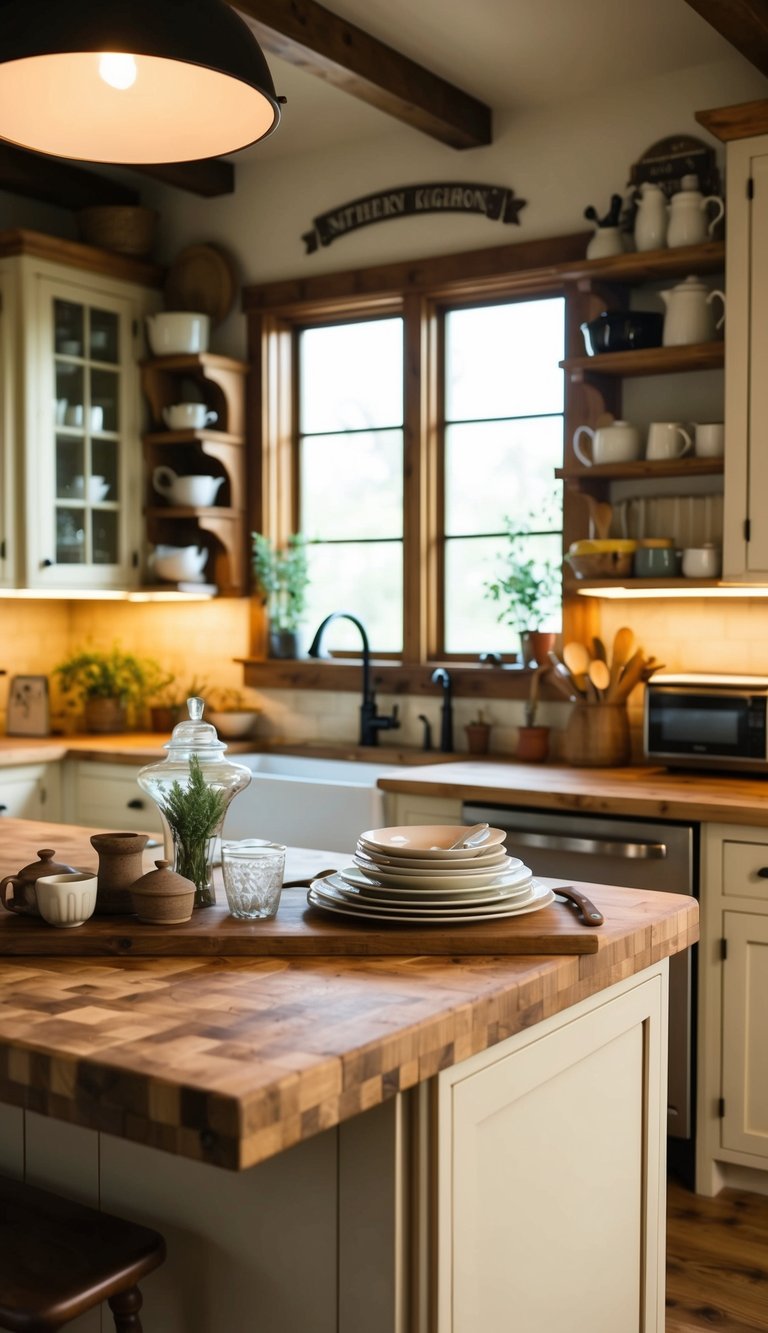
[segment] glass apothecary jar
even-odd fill
[[[163,747],[168,753],[166,759],[143,767],[138,774],[138,784],[156,803],[160,811],[167,840],[172,844],[174,871],[195,883],[195,908],[215,905],[215,890],[212,877],[213,848],[221,830],[227,810],[233,798],[249,784],[252,775],[246,767],[225,759],[226,744],[219,740],[215,727],[203,721],[204,699],[194,697],[187,700],[189,717],[176,725],[168,743]]]

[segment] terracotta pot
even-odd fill
[[[545,726],[524,726],[519,728],[516,755],[518,760],[528,762],[543,762],[548,758],[550,728]]]
[[[96,910],[96,915],[131,913],[133,909],[130,894],[131,887],[143,875],[143,861],[142,854],[148,841],[148,835],[131,832],[107,832],[93,835],[90,840],[99,857]]]
[[[582,702],[573,706],[564,734],[563,753],[566,762],[579,766],[621,766],[629,763],[631,752],[629,721],[625,703],[594,703]]]
[[[532,666],[542,666],[548,663],[548,653],[554,649],[557,637],[555,633],[539,631],[528,631],[521,634],[521,653],[523,665]]]
[[[181,717],[181,708],[177,706],[161,706],[155,705],[150,707],[150,717],[152,730],[157,732],[168,733],[172,732],[174,727]]]
[[[97,733],[115,733],[124,731],[126,727],[126,708],[117,698],[93,698],[86,700],[84,707],[85,726],[87,731]]]
[[[490,733],[491,729],[490,724],[480,722],[478,723],[471,723],[465,726],[469,753],[482,754],[488,753]]]

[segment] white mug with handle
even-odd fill
[[[650,460],[672,460],[681,458],[693,449],[693,441],[691,436],[679,422],[655,422],[650,424],[646,450],[646,458]]]

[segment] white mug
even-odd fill
[[[724,423],[719,423],[695,424],[695,454],[700,457],[721,457],[724,453]]]
[[[89,413],[89,418],[90,430],[97,433],[102,431],[104,426],[104,410],[103,406],[91,406]]]
[[[610,425],[604,426],[595,430],[585,425],[578,427],[574,435],[573,444],[574,452],[578,460],[586,466],[632,461],[640,457],[641,451],[640,433],[636,427],[625,421],[615,421]],[[591,441],[591,458],[582,448],[580,438],[583,433]]]
[[[71,489],[77,499],[86,497],[90,503],[97,503],[105,499],[110,489],[110,485],[103,476],[93,475],[88,479],[87,494],[85,479],[81,474],[72,478]]]
[[[92,916],[95,909],[97,893],[97,876],[88,872],[72,872],[40,877],[35,883],[35,894],[39,912],[49,924],[60,927],[73,927],[81,925]]]
[[[64,421],[67,426],[73,427],[82,428],[84,420],[84,409],[81,403],[67,407],[65,411]]]
[[[693,444],[692,438],[680,423],[674,422],[656,422],[650,424],[646,449],[646,458],[653,460],[668,460],[680,458],[691,451]]]
[[[683,550],[682,563],[682,571],[684,578],[717,578],[721,568],[721,553],[720,548],[712,544],[706,544],[697,548],[687,548]]]
[[[163,409],[163,418],[167,427],[172,430],[183,430],[188,429],[199,430],[213,424],[219,419],[216,412],[208,409],[205,403],[192,402],[175,404]]]

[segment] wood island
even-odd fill
[[[257,1328],[273,1333],[499,1333],[513,1322],[518,1333],[560,1333],[577,1307],[582,1326],[613,1333],[663,1333],[664,1161],[667,959],[697,939],[697,904],[684,896],[592,886],[587,890],[605,916],[605,935],[594,953],[530,956],[478,955],[306,956],[184,953],[150,956],[139,942],[129,958],[80,954],[77,931],[63,932],[59,956],[13,953],[15,918],[4,912],[0,930],[0,1151],[3,1169],[157,1227],[168,1239],[169,1261],[145,1283],[144,1333],[210,1333]],[[46,846],[71,865],[96,866],[87,829],[3,819],[0,846],[0,873],[14,873]],[[347,860],[332,852],[294,853],[288,875],[303,875]],[[116,933],[139,940],[140,922],[115,919]],[[285,891],[285,912],[297,918],[302,889]],[[98,1314],[71,1325],[77,1333],[96,1333]],[[548,910],[575,922],[572,910],[558,903]]]

